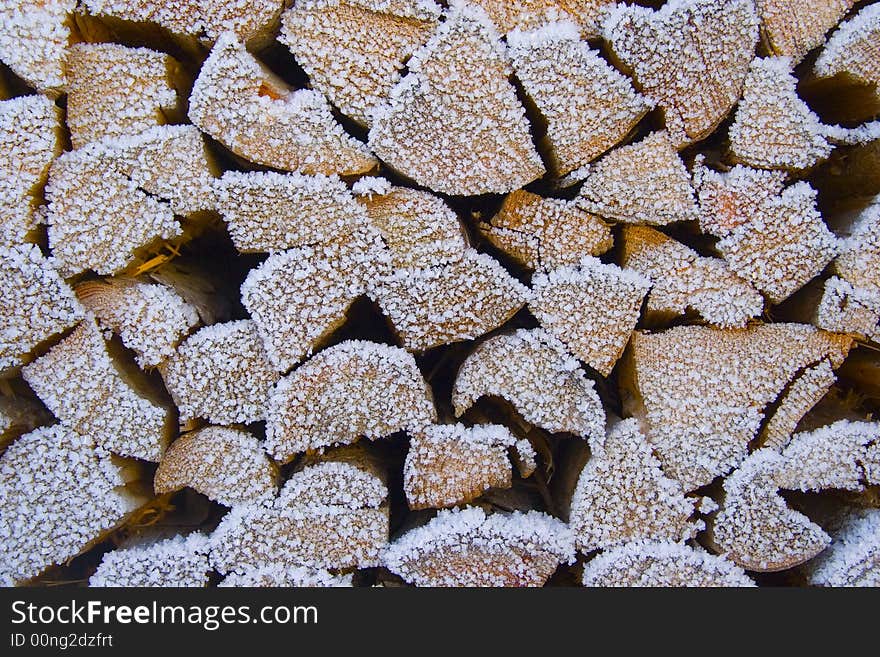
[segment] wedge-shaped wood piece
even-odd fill
[[[851,338],[816,330],[813,326],[794,324],[753,325],[746,329],[726,330],[684,325],[654,335],[637,331],[632,336],[630,357],[621,380],[625,390],[624,410],[642,420],[643,427],[667,475],[680,481],[686,491],[692,490],[735,468],[746,456],[749,442],[756,437],[766,410],[788,384],[802,375],[802,370],[827,358],[834,369],[841,365],[851,345]]]
[[[855,287],[867,292],[880,294],[880,197],[876,197],[866,208],[855,216],[852,222],[840,228],[843,238],[839,255],[833,264],[833,270],[841,277]]]
[[[226,172],[216,185],[218,190],[218,208],[226,222],[229,233],[237,249],[242,252],[276,252],[292,248],[329,242],[368,222],[366,215],[344,183],[335,176],[291,174],[282,174],[274,172]]]
[[[63,93],[67,86],[62,64],[65,50],[71,37],[68,14],[76,8],[77,0],[10,0],[0,5],[0,59],[29,85],[53,98]]]
[[[353,301],[367,291],[368,282],[386,271],[388,257],[380,238],[373,230],[359,229],[330,243],[293,249],[273,255],[249,273],[241,288],[242,303],[253,318],[271,361],[279,372],[285,372],[315,350],[345,319],[345,313]]]
[[[515,29],[530,30],[558,21],[566,21],[576,23],[583,38],[598,36],[600,14],[603,7],[612,4],[613,0],[524,0],[520,2],[509,2],[505,0],[473,0],[473,3],[481,6],[501,33],[506,34]]]
[[[685,245],[652,228],[641,226],[624,226],[623,231],[623,246],[621,265],[639,273],[651,281],[652,287],[647,299],[647,314],[650,319],[661,321],[685,314],[689,307],[710,323],[723,328],[742,327],[751,319],[763,312],[764,298],[750,284],[732,272],[724,260],[702,256]]]
[[[260,567],[250,567],[228,574],[217,586],[222,587],[264,587],[271,588],[310,587],[353,587],[352,575],[334,575],[325,570],[312,568],[305,566],[297,566],[268,564]]]
[[[0,246],[0,315],[4,318],[3,330],[0,336],[0,373],[24,363],[35,348],[74,325],[84,317],[84,311],[73,291],[60,276],[53,261],[44,258],[39,248],[33,244],[9,247]]]
[[[510,276],[492,257],[467,248],[459,259],[444,265],[421,268],[398,269],[389,275],[382,277],[370,291],[370,296],[377,301],[385,315],[390,319],[405,347],[410,350],[417,351],[464,340],[473,339],[503,324],[524,305],[528,295],[528,289]]]
[[[171,409],[149,385],[146,379],[136,376],[140,372],[133,364],[126,370],[126,364],[110,355],[103,337],[93,319],[89,318],[81,323],[73,332],[44,355],[22,369],[23,378],[50,410],[62,423],[91,438],[101,447],[116,454],[158,462],[174,431]]]
[[[224,427],[210,426],[181,436],[165,451],[154,478],[154,490],[159,494],[176,491],[186,487],[192,488],[221,504],[231,507],[276,496],[277,469],[268,457],[260,442],[249,432]]]
[[[181,0],[171,3],[160,0],[84,0],[84,4],[91,14],[141,23],[147,22],[157,24],[175,34],[196,37],[206,42],[214,41],[224,32],[230,31],[242,40],[270,38],[284,4],[281,0],[250,0],[246,2],[229,2],[225,0]]]
[[[241,572],[248,568],[308,566],[323,569],[367,568],[379,565],[380,555],[388,540],[388,508],[382,505],[388,491],[379,477],[351,463],[331,461],[307,467],[291,477],[274,500],[234,507],[223,519],[211,537],[211,564],[222,574]]]
[[[846,512],[836,521],[831,529],[832,543],[826,550],[804,567],[808,583],[814,586],[855,587],[880,587],[880,509],[853,509]]]
[[[535,465],[535,452],[527,440],[519,440],[503,426],[486,424],[469,427],[455,425],[432,425],[412,433],[403,473],[403,486],[410,509],[440,508],[467,503],[482,495],[491,488],[509,489],[512,484],[511,464],[508,449],[516,450],[518,461],[525,464],[529,475]]]
[[[544,28],[527,32],[513,31],[507,38],[514,69],[523,89],[547,123],[545,143],[551,158],[551,168],[556,176],[563,176],[586,165],[623,139],[651,108],[651,103],[633,89],[630,79],[615,70],[585,42],[580,41],[577,26],[573,23],[553,23]]]
[[[165,383],[179,410],[181,424],[200,417],[214,424],[248,423],[266,420],[270,389],[279,378],[264,346],[254,321],[248,320],[237,320],[203,328],[185,340],[177,349],[175,354],[160,366]]]
[[[41,426],[50,424],[54,419],[36,399],[22,394],[0,396],[0,449],[19,437]]]
[[[641,223],[665,225],[673,222],[695,220],[698,215],[695,196],[686,167],[673,147],[667,132],[654,132],[637,143],[616,148],[597,161],[572,175],[576,179],[585,179],[576,202],[586,210],[607,218],[629,223]]]
[[[488,515],[477,506],[461,510],[441,511],[428,524],[405,533],[390,545],[382,556],[383,565],[406,581],[418,586],[445,587],[478,586],[489,587],[512,586],[542,586],[561,563],[572,561],[575,553],[573,537],[566,525],[548,515],[535,511]]]
[[[464,229],[455,212],[440,199],[429,192],[388,185],[381,193],[360,192],[359,200],[373,226],[379,230],[390,252],[393,266],[398,268],[423,267],[429,265],[441,265],[461,258],[467,246]],[[383,185],[384,179],[377,179],[376,185]]]
[[[842,420],[812,431],[796,433],[782,453],[784,461],[777,474],[776,479],[780,487],[785,489],[817,492],[826,489],[862,491],[866,483],[880,486],[880,424],[873,422],[857,422]]]
[[[719,173],[699,165],[695,171],[695,182],[699,192],[702,230],[719,238],[716,248],[723,256],[732,270],[767,295],[772,304],[779,303],[820,273],[839,251],[838,241],[825,224],[817,208],[817,192],[806,182],[799,182],[784,188],[784,174],[737,166],[726,173]]]
[[[808,52],[824,43],[826,33],[836,25],[857,0],[755,0],[761,20],[762,40],[772,54],[791,58],[792,62],[799,63]]]
[[[792,382],[778,399],[775,413],[764,426],[758,441],[758,445],[779,451],[788,443],[797,426],[804,417],[828,392],[837,380],[830,360],[826,358],[807,368]]]
[[[368,142],[379,158],[396,171],[435,191],[456,195],[472,195],[513,191],[543,175],[544,167],[533,145],[525,112],[508,77],[512,74],[510,63],[497,32],[480,8],[462,3],[454,6],[426,44],[414,53],[407,63],[409,72],[392,90],[387,102],[376,108]]]
[[[755,587],[754,583],[739,566],[724,558],[679,543],[660,541],[642,541],[627,544],[603,553],[586,564],[583,574],[583,585],[589,587]]]
[[[778,491],[780,487],[779,474],[786,460],[773,450],[761,449],[751,454],[734,473],[725,479],[723,487],[724,492],[720,510],[709,521],[709,538],[715,549],[748,571],[773,572],[794,567],[811,559],[828,546],[830,538],[821,528],[804,515],[790,508]]]
[[[333,117],[329,103],[320,92],[305,89],[293,90],[245,49],[244,45],[229,33],[224,33],[218,40],[201,70],[190,97],[189,117],[194,124],[238,155],[255,163],[285,170],[305,173],[344,174],[364,173],[377,163],[364,145],[348,135]]]
[[[0,245],[10,246],[28,241],[29,233],[38,225],[39,217],[35,211],[42,187],[46,180],[51,163],[61,152],[60,112],[53,102],[39,94],[0,101],[0,149],[5,154],[0,163]]]
[[[181,234],[182,230],[168,204],[147,193],[133,179],[107,170],[101,144],[93,148],[89,146],[62,155],[52,165],[46,191],[48,203],[49,243],[62,275],[71,276],[90,269],[101,275],[116,273],[133,263],[150,245],[161,239],[171,239]]]
[[[574,433],[591,441],[601,442],[604,437],[605,414],[593,382],[587,378],[576,360],[566,350],[560,341],[542,329],[527,330],[521,329],[512,334],[496,336],[480,344],[461,365],[453,389],[452,400],[456,415],[461,416],[484,395],[501,397],[511,403],[526,421],[552,432]]]
[[[832,276],[825,283],[822,295],[815,309],[815,315],[812,321],[817,327],[834,332],[848,333],[863,339],[871,339],[877,342],[880,337],[880,292],[854,286],[840,277]]]
[[[150,543],[117,549],[106,553],[97,569],[89,580],[89,587],[205,587],[209,584],[210,566],[208,560],[209,541],[207,536],[196,533],[185,537],[180,535]]]
[[[23,436],[10,445],[0,457],[0,545],[5,556],[0,563],[0,584],[10,586],[32,579],[50,566],[63,564],[99,540],[107,532],[118,526],[146,500],[126,490],[125,486],[135,472],[111,456],[90,439],[60,424],[36,430]]]
[[[330,445],[353,443],[363,436],[375,440],[399,431],[417,431],[437,420],[431,393],[411,354],[399,348],[360,340],[343,342],[318,353],[275,386],[269,399],[266,448],[275,460],[290,461],[297,453],[320,449]]]
[[[65,55],[65,70],[68,82],[67,122],[73,147],[78,148],[90,142],[110,137],[115,138],[136,134],[167,122],[166,115],[173,115],[178,105],[176,86],[182,83],[180,65],[169,55],[144,48],[132,48],[110,43],[97,44],[79,43],[68,48]]]
[[[707,137],[725,117],[739,98],[758,36],[758,20],[752,0],[675,0],[666,3],[658,10],[631,5],[618,5],[606,14],[602,28],[603,37],[610,43],[613,53],[627,70],[631,71],[641,91],[656,102],[663,111],[671,142],[678,148]]]
[[[362,125],[369,126],[375,108],[384,101],[400,78],[400,72],[407,58],[431,36],[439,21],[442,9],[431,0],[403,0],[393,3],[374,0],[304,0],[284,12],[279,40],[288,47],[308,75],[313,87],[324,93],[337,108]]]
[[[575,202],[552,198],[546,198],[518,189],[506,197],[498,213],[487,223],[479,224],[479,231],[495,246],[504,252],[522,266],[533,271],[544,271],[565,265],[576,265],[584,255],[599,256],[613,246],[613,239],[609,225],[599,217],[583,210]]]
[[[145,283],[131,278],[112,278],[104,281],[98,280],[85,281],[76,286],[76,293],[81,302],[96,318],[100,326],[119,335],[123,343],[135,352],[137,364],[142,368],[154,367],[174,355],[177,345],[199,322],[199,315],[196,308],[187,302],[173,289],[164,285]]]
[[[814,70],[817,75],[823,77],[832,77],[839,74],[848,74],[863,83],[875,86],[880,94],[880,36],[880,6],[868,5],[859,11],[855,17],[843,23],[831,36],[814,65]],[[832,4],[842,4],[848,8],[855,3],[850,0],[838,0]]]
[[[582,259],[578,266],[557,268],[546,274],[536,274],[532,281],[532,297],[528,306],[544,329],[561,341],[574,356],[585,362],[604,376],[608,376],[622,353],[638,320],[642,303],[650,287],[650,282],[635,272],[609,264],[603,264],[597,259],[589,256]]]
[[[595,450],[580,475],[572,498],[569,524],[574,534],[578,549],[585,553],[642,540],[681,542],[694,537],[697,530],[703,528],[688,520],[694,512],[695,499],[686,498],[680,483],[665,476],[647,441],[640,431],[637,419],[622,420],[611,426],[600,450]]]

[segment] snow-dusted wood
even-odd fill
[[[880,92],[880,52],[880,8],[875,3],[862,8],[856,16],[842,24],[831,36],[814,64],[814,72],[820,77],[831,77],[841,74],[846,74],[865,84],[875,86],[875,94]],[[836,4],[842,4],[850,6],[855,3],[850,0],[831,0]]]
[[[208,559],[208,540],[206,536],[196,533],[185,536],[178,535],[163,540],[116,549],[105,554],[99,566],[89,579],[89,587],[203,587],[208,585],[210,570]]]
[[[474,4],[481,5],[501,34],[506,34],[516,29],[523,30],[535,29],[560,20],[573,22],[577,25],[583,38],[598,36],[600,14],[604,6],[612,4],[614,0],[521,0],[517,2],[511,2],[507,0],[471,0]]]
[[[808,52],[824,43],[826,33],[834,27],[854,4],[857,0],[755,0],[761,21],[762,40],[771,54],[787,57],[796,63],[800,62]]]
[[[831,529],[832,543],[824,552],[803,567],[809,584],[816,586],[851,587],[880,587],[880,509],[872,509],[852,509],[845,512],[834,523]]]

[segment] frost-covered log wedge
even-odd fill
[[[332,115],[329,103],[320,92],[306,89],[293,90],[245,49],[244,45],[229,33],[224,33],[218,40],[202,67],[190,97],[189,117],[194,124],[238,155],[256,163],[280,169],[311,174],[356,174],[368,171],[377,163],[364,145],[348,135]]]
[[[591,587],[755,587],[754,583],[739,566],[724,558],[682,544],[662,541],[632,542],[601,554],[585,565],[582,580],[584,586]]]
[[[823,44],[825,40],[825,34],[837,24],[857,0],[755,0],[760,15],[762,40],[769,51],[775,55],[788,57],[796,64],[802,60],[808,52]]]
[[[47,425],[53,421],[51,414],[34,398],[20,394],[0,396],[0,450],[8,444],[22,435],[42,426]]]
[[[455,212],[438,197],[429,192],[399,187],[392,187],[383,179],[363,179],[355,184],[354,190],[372,225],[379,231],[390,252],[392,265],[397,268],[419,267],[427,263],[441,265],[460,259],[465,252],[467,245],[464,229]]]
[[[606,218],[629,223],[641,223],[664,225],[674,222],[696,220],[698,216],[696,200],[687,169],[672,144],[666,131],[652,133],[637,143],[619,147],[611,151],[593,164],[571,174],[574,180],[584,180],[576,203],[586,210]]]
[[[880,509],[852,509],[845,512],[831,526],[832,543],[825,551],[805,565],[803,569],[809,584],[816,586],[855,587],[880,587]]]
[[[228,172],[215,184],[218,191],[218,208],[226,222],[229,233],[237,249],[242,252],[276,252],[297,247],[329,242],[369,222],[365,214],[344,183],[335,176],[292,174],[282,174],[274,172]]]
[[[851,334],[862,339],[869,339],[876,342],[880,341],[880,293],[854,286],[844,279],[837,276],[833,276],[826,280],[821,298],[816,303],[811,321],[817,326],[826,330]]]
[[[61,277],[55,267],[55,262],[45,258],[37,246],[30,244],[10,247],[0,247],[0,317],[4,317],[0,335],[0,374],[29,360],[34,350],[45,342],[74,326],[84,315],[84,310],[72,290]]]
[[[570,353],[589,365],[604,376],[608,376],[622,353],[638,320],[642,303],[650,287],[650,282],[635,272],[609,264],[604,264],[595,258],[588,256],[582,259],[578,266],[566,266],[533,276],[532,295],[528,307],[545,329],[563,343]]]
[[[273,255],[249,273],[241,287],[241,301],[251,315],[263,340],[271,362],[279,372],[286,372],[321,345],[323,340],[344,322],[346,312],[355,299],[365,294],[371,281],[385,272],[388,265],[388,255],[377,231],[363,227],[349,233],[340,235],[332,242],[287,250]]]
[[[270,390],[279,377],[269,358],[254,322],[250,320],[238,320],[202,328],[183,342],[172,357],[160,366],[165,383],[179,410],[181,424],[185,425],[192,420],[200,418],[216,424],[248,423],[266,420]]]
[[[382,558],[383,565],[406,581],[417,586],[456,587],[542,586],[561,563],[572,562],[575,554],[573,537],[567,527],[557,519],[537,511],[487,514],[480,508],[474,507],[462,510],[442,511],[427,524],[403,534],[388,547]]]
[[[496,396],[507,400],[526,421],[549,431],[571,433],[599,443],[604,436],[605,414],[599,397],[591,380],[587,378],[577,362],[557,339],[542,329],[529,330],[521,329],[512,334],[496,336],[480,344],[461,365],[453,388],[452,401],[456,415],[461,416],[483,396]]]
[[[388,508],[382,504],[388,492],[383,481],[363,460],[351,459],[351,452],[343,452],[343,461],[334,461],[334,452],[328,452],[325,461],[306,467],[292,476],[274,500],[234,507],[223,519],[211,537],[211,563],[222,575],[242,571],[247,568],[308,566],[323,569],[367,568],[379,565],[380,554],[387,544],[389,528]]]
[[[177,491],[185,487],[192,488],[221,504],[229,507],[274,497],[276,493],[277,468],[269,459],[261,443],[251,433],[231,428],[211,426],[181,436],[165,451],[154,478],[154,489],[157,494]]]
[[[708,520],[708,538],[713,548],[747,570],[762,572],[773,572],[794,567],[811,559],[827,547],[831,539],[822,529],[803,514],[790,508],[779,492],[781,484],[779,476],[786,463],[784,458],[772,450],[761,449],[752,453],[735,472],[724,480],[720,510]]]
[[[404,346],[410,350],[419,351],[450,343],[473,339],[505,323],[525,304],[529,293],[528,289],[516,280],[492,257],[467,247],[458,259],[445,264],[429,262],[418,268],[401,268],[380,279],[370,290],[370,296],[375,299],[386,316],[390,319]]]
[[[85,320],[67,337],[42,356],[22,369],[23,378],[57,418],[64,424],[95,441],[101,447],[116,454],[158,462],[174,431],[173,416],[169,404],[135,366],[111,355],[100,331],[93,319]]]
[[[180,535],[165,539],[117,549],[105,554],[100,564],[89,580],[89,587],[204,587],[208,585],[210,572],[208,557],[209,543],[208,537],[202,534],[195,533],[184,537]]]
[[[809,371],[810,367],[826,360],[834,370],[841,365],[851,345],[851,338],[816,330],[813,326],[793,324],[752,325],[746,329],[726,330],[695,326],[678,327],[654,334],[635,331],[621,381],[624,391],[624,409],[629,414],[639,418],[667,476],[678,479],[688,491],[709,483],[716,477],[730,471],[746,458],[749,441],[755,438],[768,407],[786,387]]]
[[[595,450],[581,473],[571,499],[569,521],[578,549],[585,553],[598,549],[605,549],[634,541],[647,540],[682,542],[693,537],[702,526],[690,520],[696,499],[685,498],[681,483],[665,476],[657,459],[652,453],[651,447],[639,429],[637,420],[629,419],[614,423],[609,429],[601,450]]]
[[[94,15],[142,23],[154,23],[177,35],[196,37],[207,43],[216,40],[222,33],[230,31],[243,41],[262,41],[271,37],[284,4],[283,0],[250,0],[246,2],[223,0],[178,0],[172,3],[162,0],[84,0],[83,4]]]
[[[732,270],[767,295],[772,304],[781,302],[822,271],[839,251],[838,241],[825,224],[817,207],[817,192],[805,181],[785,187],[785,173],[777,171],[764,171],[738,166],[725,173],[720,173],[698,164],[695,170],[695,183],[699,191],[701,228],[703,232],[719,237],[716,247]]]
[[[267,587],[271,588],[334,587],[353,587],[352,574],[340,575],[334,575],[326,570],[300,566],[268,564],[263,566],[243,568],[239,571],[229,573],[217,586],[222,587]]]
[[[62,151],[62,134],[59,122],[60,112],[53,102],[38,94],[0,101],[0,149],[5,155],[0,161],[0,245],[10,246],[28,241],[40,218],[35,211],[52,162]]]
[[[752,0],[671,0],[657,10],[631,5],[618,5],[605,14],[601,33],[610,44],[614,55],[626,69],[632,72],[640,91],[654,100],[663,111],[671,143],[679,148],[707,137],[725,117],[739,98],[758,37],[758,21]]]
[[[633,89],[630,79],[618,72],[585,42],[579,40],[578,27],[573,22],[551,24],[538,30],[523,32],[517,30],[508,35],[507,40],[515,72],[526,93],[547,123],[545,145],[550,155],[553,173],[560,177],[584,166],[622,140],[651,108],[651,103]]]
[[[141,477],[136,469],[113,457],[92,440],[62,425],[56,425],[24,435],[9,446],[0,458],[0,543],[4,557],[0,562],[0,583],[5,586],[26,582],[53,565],[60,565],[85,550],[119,525],[147,499],[125,488]]]
[[[394,85],[400,80],[400,72],[409,56],[431,36],[439,21],[442,9],[431,0],[401,0],[392,3],[385,0],[300,0],[283,14],[280,41],[287,46],[308,75],[313,87],[324,93],[337,108],[362,125],[369,126],[376,107],[386,100]]]
[[[533,145],[525,112],[508,77],[512,74],[509,59],[497,32],[482,9],[468,4],[454,5],[427,43],[414,53],[407,63],[409,73],[393,88],[387,101],[376,109],[369,137],[370,148],[390,167],[418,183],[438,192],[460,195],[510,192],[544,175],[544,167]]]
[[[497,248],[504,252],[522,266],[533,271],[547,271],[563,265],[577,265],[584,255],[600,256],[614,245],[610,227],[603,219],[582,209],[575,202],[552,198],[545,198],[523,190],[517,190],[506,197],[498,213],[487,222],[479,225],[480,232]]]
[[[298,453],[319,449],[331,445],[352,443],[363,437],[375,440],[399,431],[417,431],[437,420],[431,392],[420,372],[412,355],[400,348],[364,341],[347,341],[319,352],[276,385],[269,398],[266,449],[277,460],[288,462]]]
[[[510,2],[506,0],[471,0],[473,4],[481,5],[501,33],[506,34],[516,29],[529,30],[539,28],[553,22],[562,21],[574,22],[579,27],[581,36],[585,39],[598,36],[600,12],[604,6],[612,4],[614,0],[522,0],[518,2]]]
[[[846,74],[864,84],[873,85],[876,93],[880,96],[880,6],[873,4],[862,8],[855,17],[843,23],[832,35],[814,64],[814,71],[817,76],[830,78],[836,75]],[[842,4],[848,7],[855,3],[850,0],[837,0],[832,4]]]
[[[651,281],[652,285],[647,301],[646,313],[649,320],[662,322],[685,314],[688,309],[694,310],[709,323],[723,328],[742,327],[751,319],[763,312],[764,298],[747,282],[732,272],[724,260],[702,256],[685,245],[652,228],[641,226],[624,226],[621,266],[637,272]]]
[[[880,424],[873,422],[857,422],[842,420],[812,431],[794,434],[782,453],[784,463],[777,474],[777,482],[782,489],[817,492],[826,489],[863,491],[865,484],[880,485]]]
[[[77,296],[85,308],[94,315],[100,326],[119,335],[123,343],[135,352],[137,364],[142,368],[155,367],[173,355],[179,342],[200,322],[197,309],[180,296],[174,289],[160,284],[145,283],[136,279],[120,277],[103,280],[89,280],[78,284],[75,289]]]
[[[491,488],[509,489],[512,484],[511,464],[509,450],[516,452],[513,456],[523,477],[529,476],[536,467],[534,450],[527,440],[519,440],[504,426],[487,424],[468,427],[459,424],[447,425],[432,425],[412,433],[403,473],[403,486],[410,509],[440,508],[467,503],[482,495]]]
[[[110,43],[99,44],[79,43],[68,48],[65,55],[65,71],[68,79],[67,122],[73,147],[78,148],[89,142],[138,134],[154,126],[164,124],[175,118],[178,107],[177,90],[185,85],[179,63],[168,55],[145,48],[132,48]]]
[[[29,85],[53,98],[66,91],[66,80],[62,64],[65,50],[71,38],[68,14],[76,8],[77,0],[9,0],[0,5],[0,59]]]

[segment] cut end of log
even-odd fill
[[[89,579],[89,587],[203,587],[208,584],[210,571],[208,560],[208,538],[201,534],[191,534],[185,537],[180,535],[150,544],[114,550],[106,554],[95,572]]]
[[[66,79],[62,64],[66,48],[71,38],[67,15],[76,8],[76,0],[9,0],[0,9],[0,59],[31,86],[53,98],[62,94],[66,89]]]

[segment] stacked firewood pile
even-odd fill
[[[609,1],[259,0],[9,0],[0,7],[0,197],[0,583],[195,586],[879,585],[880,575],[880,346],[880,3],[845,0],[673,0],[639,3]]]

